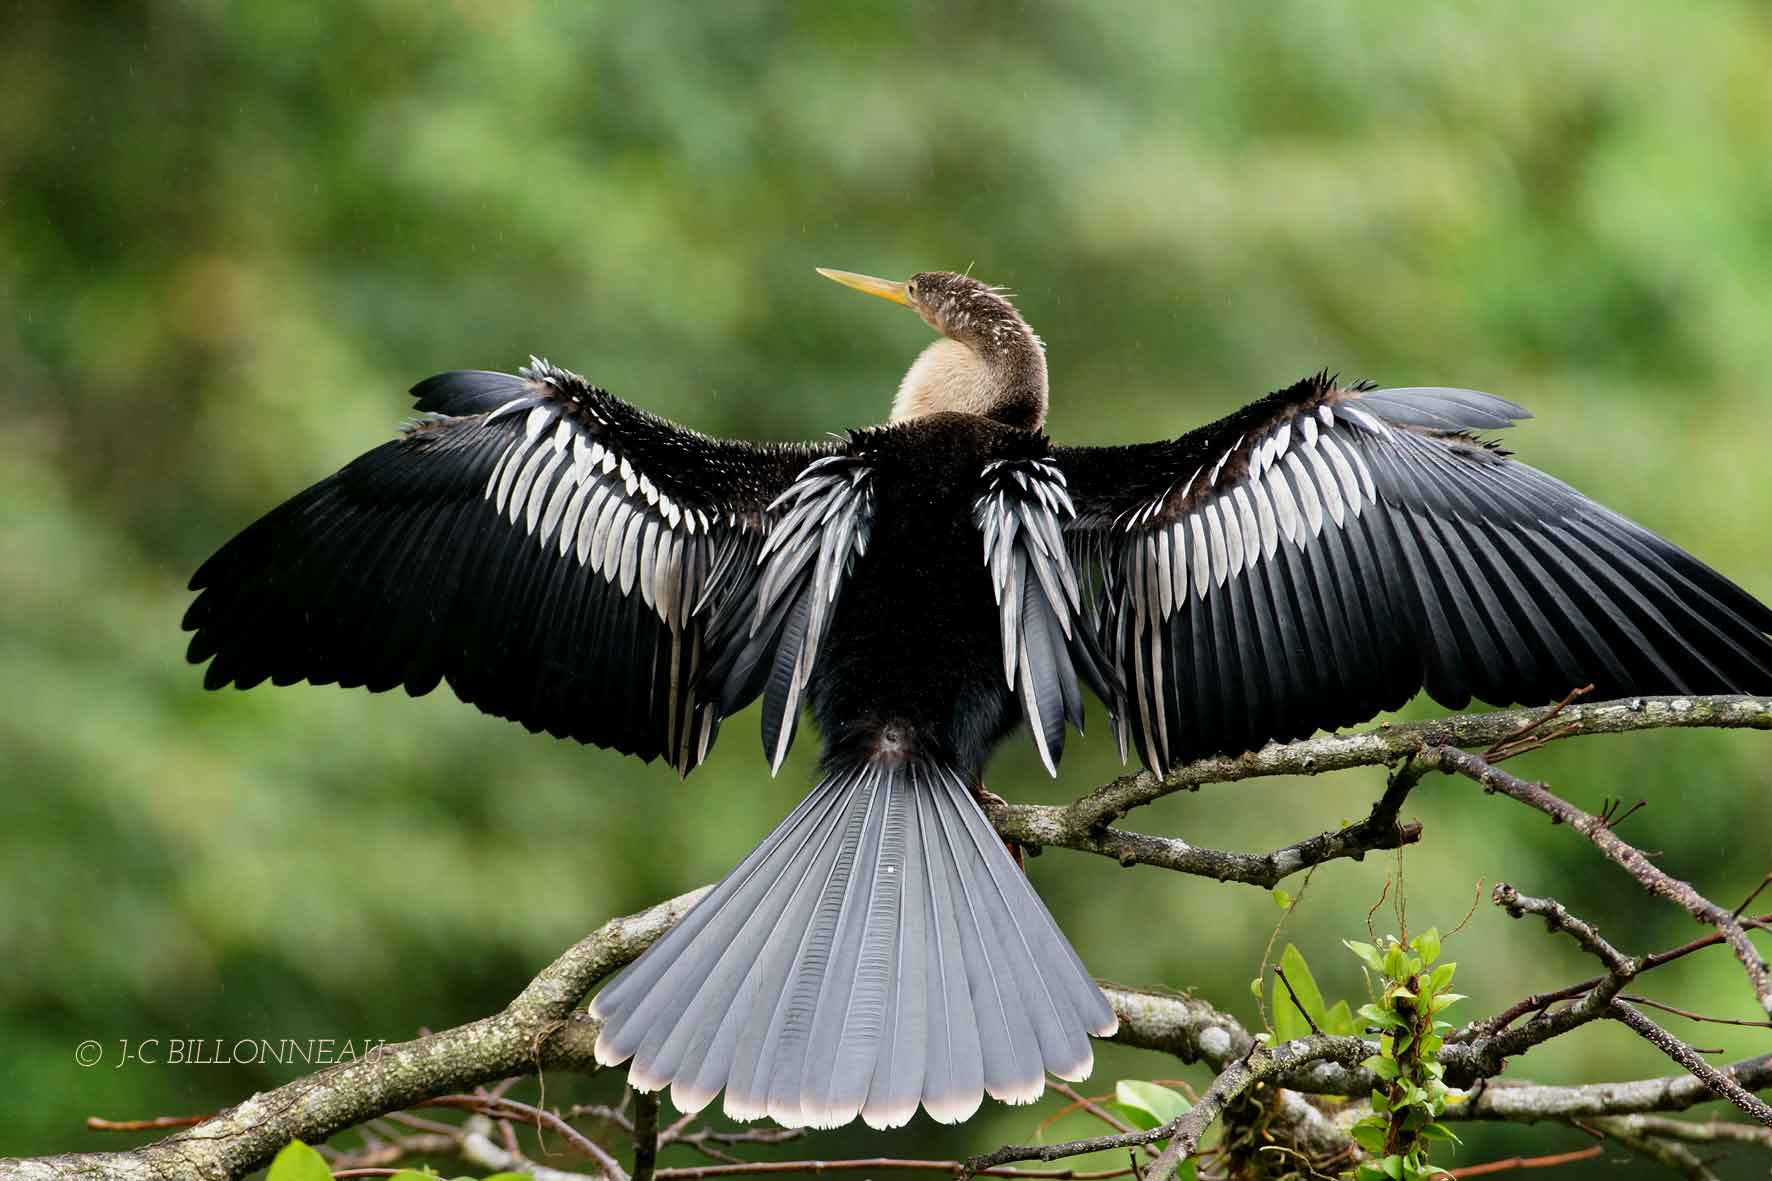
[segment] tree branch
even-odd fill
[[[1612,1017],[1632,1029],[1675,1061],[1713,1092],[1729,1101],[1762,1126],[1772,1129],[1772,1108],[1745,1089],[1738,1081],[1704,1061],[1694,1049],[1670,1034],[1627,1003],[1614,999],[1610,1004]]]
[[[1415,757],[1424,764],[1468,777],[1490,792],[1502,794],[1533,807],[1578,832],[1634,877],[1649,893],[1675,901],[1701,922],[1716,928],[1732,948],[1750,980],[1757,1003],[1766,1014],[1772,1015],[1772,971],[1748,938],[1738,915],[1704,898],[1691,885],[1657,868],[1644,853],[1617,836],[1605,819],[1592,815],[1560,798],[1540,784],[1530,783],[1496,767],[1475,755],[1444,745],[1425,748]]]
[[[1158,778],[1146,771],[1125,775],[1091,792],[1062,809],[1078,831],[1091,832],[1113,823],[1135,808],[1178,791],[1272,775],[1308,775],[1349,768],[1392,764],[1426,747],[1484,747],[1506,739],[1541,719],[1542,710],[1509,710],[1406,723],[1387,724],[1353,734],[1324,736],[1283,744],[1271,743],[1254,753],[1199,759]],[[1646,697],[1573,705],[1560,711],[1555,739],[1582,735],[1684,727],[1772,729],[1772,697],[1720,695],[1691,697]]]
[[[1145,774],[1124,776],[1061,808],[1013,806],[992,810],[1003,835],[1031,846],[1054,845],[1261,886],[1325,861],[1408,844],[1420,838],[1419,828],[1398,819],[1408,793],[1426,769],[1454,770],[1570,823],[1657,893],[1680,900],[1698,919],[1713,924],[1755,977],[1756,994],[1772,1004],[1764,963],[1754,954],[1741,921],[1652,866],[1597,819],[1459,749],[1516,738],[1544,719],[1542,711],[1502,711],[1316,738],[1233,758],[1202,759],[1161,779]],[[700,890],[599,928],[538,975],[502,1013],[376,1052],[260,1095],[157,1142],[129,1151],[0,1161],[0,1178],[234,1178],[261,1166],[290,1139],[319,1142],[341,1130],[478,1084],[554,1068],[592,1074],[598,1023],[576,1007],[598,980],[630,960],[685,913]],[[1330,1118],[1305,1102],[1288,1102],[1285,1091],[1341,1095],[1366,1095],[1378,1080],[1358,1064],[1373,1051],[1361,1038],[1316,1036],[1270,1048],[1257,1042],[1239,1022],[1200,1000],[1112,987],[1106,989],[1121,1022],[1115,1040],[1210,1065],[1217,1076],[1198,1106],[1170,1127],[1123,1143],[1172,1142],[1160,1161],[1170,1173],[1227,1105],[1259,1082],[1277,1088],[1275,1110],[1331,1153],[1345,1140]],[[1411,756],[1365,821],[1258,855],[1199,849],[1175,839],[1118,831],[1106,826],[1130,810],[1175,791],[1262,775],[1300,774],[1397,762]],[[1487,1086],[1446,1118],[1519,1120],[1627,1115],[1684,1109],[1712,1098],[1705,1084],[1690,1075],[1586,1087]],[[1677,727],[1772,728],[1772,698],[1646,698],[1562,708],[1556,730],[1534,736],[1533,743],[1581,734]],[[1538,1037],[1507,1027],[1517,1014],[1442,1052],[1449,1079],[1475,1083],[1500,1072],[1513,1036]],[[1772,1054],[1719,1070],[1698,1062],[1729,1087],[1749,1092],[1772,1083]],[[1608,959],[1608,976],[1557,995],[1598,997],[1618,966]],[[1052,1144],[1019,1159],[1058,1159]],[[1648,1142],[1665,1143],[1663,1133],[1625,1129]],[[1512,894],[1523,914],[1538,901]],[[691,1139],[672,1128],[657,1141]],[[1561,928],[1583,939],[1571,915]],[[1615,990],[1602,999],[1622,1011]],[[1108,1136],[1097,1147],[1124,1146]]]

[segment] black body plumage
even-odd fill
[[[1118,735],[1152,768],[1362,720],[1425,689],[1442,704],[1548,702],[1589,681],[1603,694],[1772,690],[1772,611],[1697,559],[1482,440],[1526,414],[1511,402],[1475,391],[1342,386],[1320,374],[1178,439],[1126,447],[1052,447],[1043,434],[1046,362],[1037,338],[998,292],[961,276],[928,272],[900,285],[839,272],[830,277],[915,308],[944,335],[906,374],[891,423],[812,446],[715,441],[655,417],[543,361],[518,374],[444,373],[415,387],[421,421],[245,529],[198,570],[185,623],[209,687],[304,680],[424,693],[445,680],[461,699],[530,727],[694,769],[726,716],[760,699],[765,756],[778,768],[808,707],[825,741],[821,783],[688,917],[595,998],[599,1058],[693,1110],[724,1089],[729,1113],[795,1124],[904,1123],[920,1105],[939,1119],[964,1119],[987,1093],[1015,1102],[1038,1096],[1046,1072],[1081,1078],[1115,1016],[988,823],[978,801],[988,756],[1022,722],[1054,774],[1068,726],[1082,727],[1084,686],[1103,701]]]

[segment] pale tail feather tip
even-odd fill
[[[594,1058],[598,1065],[607,1068],[619,1066],[630,1057],[632,1053],[621,1053],[606,1045],[604,1037],[600,1035],[594,1045],[593,1052]]]

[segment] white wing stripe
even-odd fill
[[[1359,484],[1349,463],[1343,452],[1343,445],[1336,442],[1331,436],[1325,435],[1322,441],[1322,449],[1328,456],[1340,483],[1343,496],[1347,504],[1357,518],[1362,510],[1362,498]]]
[[[581,516],[576,543],[576,556],[580,565],[589,565],[594,572],[597,568],[590,559],[601,551],[594,545],[596,531],[601,522],[603,504],[609,493],[609,485],[597,481]]]
[[[1272,559],[1278,540],[1278,529],[1273,506],[1268,497],[1263,481],[1257,480],[1251,482],[1248,487],[1250,496],[1254,504],[1261,540],[1262,551],[1265,558]]]
[[[1206,540],[1204,522],[1198,512],[1189,515],[1188,522],[1192,532],[1192,560],[1193,580],[1197,599],[1204,599],[1211,581],[1211,560]]]
[[[579,534],[581,519],[585,504],[594,488],[594,482],[586,481],[579,484],[567,506],[559,524],[558,552],[563,557],[573,550]],[[581,553],[576,558],[580,565],[584,564]]]
[[[580,487],[573,477],[571,469],[561,472],[554,483],[552,492],[547,501],[546,507],[541,519],[541,528],[538,540],[541,545],[546,548],[568,502]]]
[[[1322,525],[1322,508],[1313,483],[1295,452],[1287,456],[1285,464],[1309,530],[1310,537],[1314,537],[1320,532]],[[1306,539],[1302,536],[1298,538],[1301,545]]]
[[[531,450],[528,458],[522,467],[512,488],[509,502],[505,507],[507,519],[511,524],[515,524],[519,516],[525,511],[530,489],[542,464],[554,456],[550,448],[537,446]]]
[[[1254,510],[1245,486],[1240,484],[1233,491],[1233,498],[1236,506],[1238,522],[1242,537],[1243,561],[1245,568],[1252,568],[1259,559],[1262,541]]]
[[[1345,510],[1335,478],[1326,465],[1318,449],[1311,449],[1305,452],[1314,477],[1315,488],[1334,523],[1338,528],[1344,524]]]
[[[1244,564],[1243,539],[1235,508],[1228,494],[1220,498],[1217,506],[1223,522],[1227,563],[1227,577],[1235,579],[1241,572]]]

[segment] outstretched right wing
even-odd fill
[[[1077,511],[1067,528],[1077,549],[1094,561],[1102,590],[1095,607],[1109,661],[1126,691],[1112,706],[1153,771],[1208,753],[1232,753],[1350,723],[1400,705],[1423,687],[1440,704],[1461,709],[1475,696],[1493,704],[1548,702],[1590,681],[1601,695],[1772,691],[1772,610],[1679,548],[1476,437],[1527,415],[1510,401],[1465,389],[1340,387],[1325,376],[1302,382],[1176,440],[1128,447],[1055,449]]]
[[[662,755],[684,775],[705,757],[726,707],[709,675],[713,621],[727,612],[749,617],[772,503],[826,447],[748,444],[710,439],[638,409],[566,371],[538,361],[519,375],[455,371],[430,378],[413,389],[419,411],[432,415],[264,516],[209,558],[190,582],[201,593],[185,615],[192,662],[208,661],[207,687],[307,681],[424,694],[445,680],[462,700],[528,727],[650,759]]]

